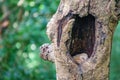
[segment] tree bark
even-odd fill
[[[109,67],[110,59],[111,45],[113,33],[120,17],[120,1],[108,0],[61,0],[61,1],[58,8],[56,12],[50,21],[47,26],[47,33],[49,38],[52,42],[52,46],[50,45],[45,46],[45,45],[41,47],[42,55],[41,57],[47,60],[50,60],[54,62],[56,66],[57,80],[108,80],[109,78]],[[87,54],[87,56],[82,56],[82,54]]]

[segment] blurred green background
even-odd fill
[[[55,12],[59,3],[59,0],[13,0],[0,0],[0,80],[56,80],[55,69],[55,68],[54,64],[43,60],[39,57],[39,46],[43,44],[44,43],[49,42],[49,41],[45,32],[47,23]],[[114,35],[112,51],[111,66],[111,70],[110,79],[113,80],[120,80],[120,59],[119,61],[120,53],[120,22],[119,24]]]

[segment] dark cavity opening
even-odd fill
[[[72,35],[71,33],[72,39],[70,45],[70,50],[71,56],[74,56],[78,54],[85,53],[88,55],[89,58],[92,54],[94,46],[95,40],[95,17],[90,14],[86,16],[81,18],[81,17],[78,16],[80,15],[75,15],[75,20],[72,30]]]

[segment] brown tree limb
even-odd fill
[[[119,5],[113,0],[61,0],[60,4],[57,11],[56,12],[50,21],[47,26],[47,32],[48,36],[52,42],[53,46],[54,57],[56,68],[57,76],[57,80],[107,80],[109,79],[108,74],[109,76],[109,65],[110,59],[111,45],[113,33],[119,19],[119,10],[118,13],[116,9],[120,10],[119,9],[119,8],[114,6]],[[88,56],[88,58],[84,58],[80,55],[84,53]],[[75,57],[75,56],[78,56],[78,62]],[[82,57],[84,61],[80,62],[82,59]]]

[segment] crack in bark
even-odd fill
[[[58,25],[57,32],[58,30],[57,37],[57,46],[59,47],[60,46],[60,42],[62,34],[63,28],[67,23],[68,21],[74,17],[74,14],[73,16],[72,11],[69,12],[69,13],[60,20],[58,20]]]
[[[90,2],[92,1],[89,0],[88,5],[88,13],[89,15],[90,7]]]

